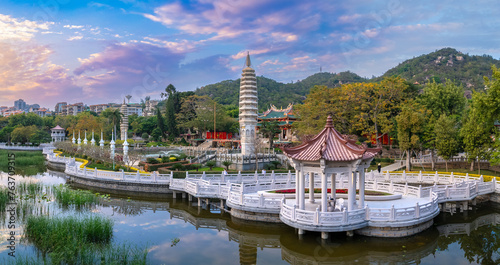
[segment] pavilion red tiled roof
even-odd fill
[[[64,128],[63,128],[58,125],[55,127],[51,129],[54,130],[64,130]]]
[[[373,157],[381,150],[378,148],[367,148],[357,144],[352,140],[342,136],[339,132],[334,129],[331,116],[329,116],[324,129],[311,140],[299,146],[288,148],[284,148],[284,154],[293,159],[301,161],[316,161],[324,158],[327,161],[352,161],[360,159],[368,159]]]

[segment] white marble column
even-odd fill
[[[351,211],[355,209],[356,191],[356,173],[355,171],[351,171],[349,176],[348,195],[348,211]]]
[[[314,172],[309,172],[309,201],[310,203],[314,203]]]
[[[300,196],[299,200],[299,209],[304,210],[305,208],[305,172],[303,171],[301,171],[300,178],[300,185],[299,192]]]
[[[296,190],[295,195],[295,203],[298,207],[299,204],[299,202],[300,196],[299,198],[300,182],[300,176],[301,172],[300,170],[296,170],[296,175],[295,173],[296,178],[295,189]]]
[[[322,171],[321,176],[321,203],[322,207],[321,208],[322,212],[327,212],[327,179],[326,175],[324,171]]]
[[[359,206],[360,208],[364,208],[365,200],[365,171],[363,170],[359,172]]]
[[[331,196],[335,201],[336,195],[336,173],[332,173],[331,176]]]

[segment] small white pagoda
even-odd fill
[[[66,139],[65,134],[65,129],[57,125],[57,126],[51,129],[51,134],[52,142],[58,142],[63,141]]]

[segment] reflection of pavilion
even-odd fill
[[[293,228],[280,224],[265,224],[240,220],[222,212],[213,212],[216,208],[205,205],[199,207],[191,202],[179,199],[169,199],[165,202],[135,201],[128,202],[124,200],[113,199],[102,204],[116,208],[117,212],[132,214],[132,212],[142,212],[146,210],[159,211],[168,211],[171,218],[178,219],[191,224],[198,229],[207,229],[227,232],[229,240],[238,244],[239,250],[240,264],[256,264],[259,250],[270,248],[275,249],[281,248],[282,259],[291,264],[350,264],[356,262],[360,264],[366,264],[381,260],[385,264],[400,264],[404,263],[419,264],[422,259],[436,252],[436,249],[441,248],[441,244],[449,244],[445,239],[447,235],[445,231],[460,230],[465,227],[464,232],[471,231],[482,226],[499,224],[500,214],[488,212],[469,213],[468,215],[457,215],[453,216],[455,223],[446,223],[408,238],[387,238],[361,237],[347,238],[342,233],[323,241],[317,234],[309,233],[298,239],[294,234]],[[495,213],[499,210],[495,208]],[[127,211],[133,209],[131,213]]]

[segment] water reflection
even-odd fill
[[[461,261],[474,262],[485,264],[498,264],[498,250],[500,241],[498,237],[498,225],[500,221],[500,207],[495,204],[482,204],[466,214],[441,214],[436,220],[436,225],[422,233],[410,237],[400,238],[379,238],[356,236],[352,238],[346,237],[344,233],[332,233],[329,240],[322,240],[319,233],[308,233],[300,240],[292,227],[278,224],[266,224],[243,221],[232,217],[228,214],[221,211],[214,213],[215,207],[197,207],[197,203],[179,199],[170,199],[165,202],[111,200],[102,204],[111,208],[115,212],[127,215],[132,215],[145,211],[168,211],[170,219],[176,219],[192,226],[198,230],[213,230],[227,235],[228,240],[237,244],[239,259],[239,264],[250,264],[269,263],[260,259],[259,255],[268,256],[264,252],[271,249],[280,249],[282,259],[290,264],[348,264],[352,263],[369,264],[421,264],[434,263],[433,258],[446,251],[450,251],[449,245],[458,244],[463,254],[455,253],[463,256]]]
[[[294,229],[282,224],[265,224],[258,222],[249,222],[234,218],[227,213],[213,206],[198,207],[196,202],[190,202],[185,199],[145,198],[136,197],[126,198],[130,195],[111,194],[111,198],[104,198],[89,211],[98,212],[115,219],[114,242],[131,241],[138,244],[148,244],[151,250],[149,256],[152,264],[315,264],[436,264],[469,263],[500,264],[500,256],[498,250],[500,246],[499,230],[500,218],[500,205],[492,203],[481,204],[469,211],[458,214],[441,213],[436,219],[433,227],[414,236],[396,239],[355,236],[351,238],[342,233],[331,233],[329,240],[322,240],[319,233],[306,233],[300,240]],[[25,204],[26,209],[19,212],[43,215],[78,214],[75,210],[65,210],[50,202]],[[47,185],[65,183],[65,174],[50,171],[23,180],[40,181]],[[26,253],[33,253],[33,247],[24,246],[20,249]],[[179,243],[171,244],[174,238],[180,238]],[[4,226],[2,226],[2,234],[8,233]],[[2,174],[0,179],[7,176]]]

